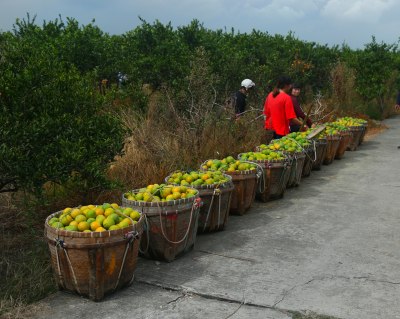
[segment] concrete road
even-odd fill
[[[61,292],[55,294],[41,302],[42,311],[34,318],[121,318],[272,318],[276,319],[297,318],[400,319],[400,148],[400,116],[386,121],[388,128],[385,132],[366,142],[355,152],[346,152],[343,159],[312,173],[310,177],[303,179],[299,187],[287,190],[283,199],[267,203],[256,202],[246,216],[230,216],[225,231],[198,236],[197,244],[194,251],[171,263],[157,262],[143,259],[139,260],[134,284],[98,303]]]

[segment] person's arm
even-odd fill
[[[263,111],[265,123],[264,126],[265,129],[272,129],[271,117],[271,113],[269,101],[269,96],[267,96],[267,97],[264,104],[264,109]]]
[[[302,109],[301,108],[299,103],[296,97],[295,96],[291,96],[291,99],[293,104],[294,110],[296,114],[297,118],[301,118],[304,119],[305,117],[305,115]]]
[[[296,114],[294,106],[293,101],[290,96],[289,97],[285,102],[285,109],[286,117],[292,125],[297,125],[301,126],[303,124],[301,120],[299,119],[298,118],[297,114]]]
[[[299,103],[297,97],[291,95],[292,101],[296,115],[299,120],[303,120],[307,117],[306,116]],[[306,123],[308,127],[310,127],[312,126],[312,122],[309,117],[307,119]]]
[[[264,116],[264,117],[266,121],[271,119],[271,113],[270,100],[269,102],[270,96],[268,95],[265,101],[264,108],[264,112],[263,110]]]
[[[297,117],[295,118],[290,119],[290,124],[295,125],[297,125],[302,126],[303,122],[299,119]]]

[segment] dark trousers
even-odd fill
[[[284,135],[275,134],[277,133],[275,131],[273,135],[274,137],[274,139],[279,139],[283,137]]]
[[[300,126],[298,125],[291,125],[290,128],[290,132],[299,132],[300,130]]]

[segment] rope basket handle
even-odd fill
[[[62,276],[58,250],[59,248],[62,249],[66,257],[68,266],[70,270],[72,275],[74,288],[75,288],[79,295],[80,294],[81,294],[77,280],[73,266],[69,257],[69,255],[67,250],[65,247],[63,240],[62,240],[58,238],[56,240],[56,249],[57,265],[59,273],[59,277],[62,278]]]
[[[190,215],[190,219],[188,225],[188,227],[182,239],[177,241],[173,241],[168,238],[167,237],[164,230],[162,219],[162,209],[159,210],[160,226],[162,234],[165,239],[168,242],[172,244],[179,244],[183,242],[185,240],[189,233],[192,221],[193,215],[194,210],[198,208],[200,205],[201,198],[197,198],[193,203]]]
[[[316,145],[317,142],[314,140],[313,139],[313,144],[314,156],[314,160],[312,160],[312,162],[316,162],[317,158],[317,154]]]
[[[127,233],[126,233],[124,237],[127,241],[125,248],[123,259],[121,263],[120,269],[118,275],[118,277],[116,283],[114,287],[114,290],[116,290],[119,284],[121,277],[123,269],[124,269],[126,258],[128,251],[129,247],[134,243],[134,241],[140,238],[140,236],[136,229]],[[133,273],[130,282],[133,281],[134,275]]]
[[[244,162],[255,164],[257,167],[257,173],[256,173],[258,184],[259,192],[262,193],[265,191],[266,187],[265,175],[264,168],[259,164],[255,162],[245,161]]]
[[[292,164],[288,162],[290,161],[286,161],[283,167],[283,169],[281,175],[279,179],[279,184],[282,188],[283,187],[283,183],[285,175],[288,169],[289,164]]]
[[[146,232],[146,236],[147,242],[146,249],[142,251],[139,244],[139,252],[144,255],[148,252],[149,248],[150,239],[149,234],[149,225],[148,220],[146,214],[143,213],[143,208],[142,206],[142,211],[141,213],[144,218],[144,227]]]
[[[210,215],[214,200],[214,197],[217,196],[219,197],[219,203],[218,220],[218,226],[220,225],[220,221],[221,205],[221,192],[219,188],[215,188],[213,193],[209,207],[208,214],[207,212],[206,220],[204,224],[203,231],[205,231],[208,222],[209,216]]]

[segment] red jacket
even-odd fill
[[[264,113],[266,117],[265,124],[265,129],[273,130],[276,134],[281,135],[285,135],[289,134],[289,124],[290,120],[296,117],[292,100],[290,96],[284,92],[281,91],[277,96],[273,97],[272,92],[267,96],[264,107]]]

